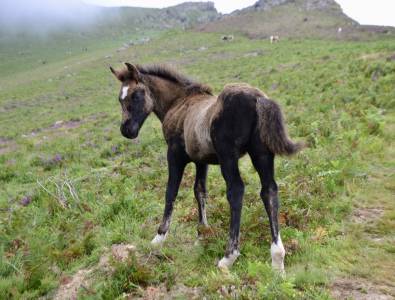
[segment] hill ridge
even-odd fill
[[[395,28],[383,26],[369,26],[361,25],[344,13],[340,5],[335,0],[259,0],[252,5],[223,16],[216,20],[197,26],[197,30],[208,32],[241,33],[253,38],[266,38],[274,34],[289,38],[307,38],[354,39],[362,39],[375,36],[379,33],[386,34],[395,34]]]

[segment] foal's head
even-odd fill
[[[119,100],[122,108],[122,123],[120,129],[123,136],[130,139],[133,139],[137,137],[140,129],[145,120],[152,111],[153,109],[153,101],[150,95],[149,89],[144,84],[142,76],[137,67],[129,63],[125,63],[127,69],[121,71],[117,71],[110,67],[111,71],[122,84],[119,96]]]

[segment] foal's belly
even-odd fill
[[[190,158],[194,161],[209,163],[213,164],[218,163],[217,156],[212,141],[210,133],[212,115],[214,106],[216,102],[211,98],[195,104],[189,111],[184,122],[184,136],[186,151]]]

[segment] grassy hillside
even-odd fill
[[[110,56],[109,50],[117,49],[123,51],[133,45],[147,42],[161,31],[177,28],[187,28],[216,19],[218,15],[213,3],[185,3],[171,7],[162,9],[130,7],[118,8],[98,8],[87,6],[87,11],[95,9],[95,17],[91,17],[87,23],[67,24],[62,27],[51,26],[43,21],[42,28],[38,29],[39,25],[9,27],[0,25],[0,76],[13,76],[20,71],[34,70],[42,65],[51,64],[61,61],[63,65],[67,60],[71,61],[88,57],[95,57],[99,55]]]
[[[133,46],[118,52],[119,41],[115,39],[101,47],[67,56],[33,47],[21,66],[17,49],[9,50],[0,71],[0,299],[32,299],[59,296],[57,289],[77,280],[74,274],[84,278],[78,291],[80,299],[104,299],[149,297],[164,294],[180,299],[206,296],[210,298],[325,299],[351,292],[367,295],[394,295],[394,195],[395,39],[364,42],[289,40],[273,45],[261,40],[249,40],[238,35],[233,42],[222,42],[219,34],[169,31],[152,34],[150,43]],[[258,177],[247,156],[239,162],[246,186],[241,231],[241,256],[229,274],[223,274],[215,267],[215,261],[222,256],[226,243],[229,214],[224,182],[216,165],[210,168],[208,181],[209,197],[207,212],[212,229],[196,244],[197,212],[192,189],[194,174],[193,166],[188,167],[180,190],[168,239],[162,249],[152,249],[149,244],[161,219],[167,174],[165,148],[160,124],[153,115],[146,122],[137,141],[126,140],[119,133],[121,115],[117,98],[119,85],[108,70],[108,65],[119,66],[122,61],[143,63],[166,62],[210,85],[218,94],[226,83],[243,81],[259,87],[280,103],[284,110],[291,136],[307,142],[309,147],[294,158],[277,158],[276,175],[280,189],[282,236],[287,251],[285,280],[270,271],[270,232],[267,218],[258,195],[260,188]],[[113,244],[133,244],[137,252],[123,264],[111,259],[108,263],[103,262]],[[37,58],[50,57],[45,64],[37,63]],[[83,44],[75,40],[73,47],[81,49]]]
[[[207,24],[202,24],[198,26],[199,30],[206,32],[239,33],[245,34],[253,38],[267,38],[273,35],[290,38],[318,38],[346,40],[354,40],[371,38],[379,36],[395,35],[395,28],[387,27],[361,26],[342,12],[341,8],[335,1],[329,0],[314,1],[310,0],[280,1],[271,0],[265,1],[258,1],[255,5],[223,17]],[[343,28],[341,34],[337,33],[339,27]]]

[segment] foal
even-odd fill
[[[168,177],[165,208],[162,222],[152,243],[157,244],[164,242],[168,232],[174,203],[185,167],[190,161],[196,164],[196,173],[194,192],[198,205],[200,225],[208,226],[205,207],[207,197],[206,184],[208,164],[219,164],[227,186],[227,197],[231,213],[229,240],[225,254],[218,264],[219,268],[229,268],[239,256],[239,234],[244,185],[239,172],[238,159],[248,152],[259,175],[262,187],[260,194],[269,217],[272,239],[271,252],[273,268],[283,272],[285,251],[280,237],[278,221],[278,210],[279,204],[276,183],[274,179],[274,154],[287,155],[294,154],[301,148],[300,144],[293,143],[287,136],[280,107],[259,90],[246,84],[235,84],[227,85],[219,96],[214,96],[209,87],[191,80],[168,67],[159,65],[143,66],[126,63],[126,69],[117,71],[110,67],[111,71],[122,83],[119,99],[122,109],[122,124],[120,129],[123,136],[131,139],[136,138],[143,123],[150,113],[154,112],[162,123],[164,136],[167,143]]]

